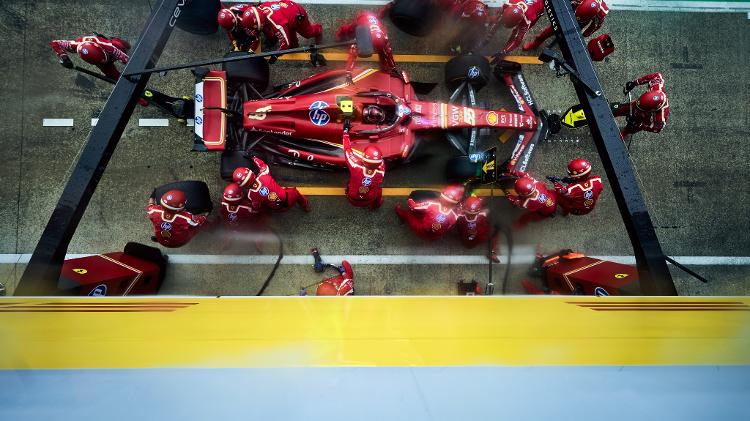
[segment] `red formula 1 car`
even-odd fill
[[[519,132],[519,142],[510,161],[518,162],[525,150],[534,150],[528,146],[544,136],[544,120],[535,107],[519,66],[497,67],[495,73],[508,87],[518,106],[518,113],[484,108],[477,105],[476,91],[487,83],[490,76],[490,65],[483,56],[466,55],[454,58],[446,67],[446,80],[455,89],[448,102],[421,101],[408,75],[376,69],[328,70],[302,80],[279,86],[269,93],[261,94],[268,84],[265,60],[246,61],[218,70],[196,69],[196,105],[194,151],[225,151],[225,155],[250,152],[272,154],[278,163],[309,168],[345,168],[345,160],[341,144],[344,112],[339,105],[343,102],[353,106],[350,135],[355,150],[360,150],[370,144],[376,144],[389,164],[407,161],[419,144],[419,133],[442,131],[465,159],[475,162],[482,160],[483,155],[478,148],[479,130],[485,128],[511,129]],[[222,164],[222,176],[228,177],[235,164]]]

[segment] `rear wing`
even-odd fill
[[[227,89],[226,72],[218,70],[210,70],[196,71],[195,97],[194,95],[195,107],[194,142],[193,151],[199,151],[224,150],[226,145],[227,127]]]

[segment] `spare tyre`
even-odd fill
[[[269,84],[270,76],[270,70],[268,62],[264,57],[252,57],[242,60],[222,63],[222,68],[227,74],[227,80],[231,82],[238,82],[249,83],[261,93],[265,91]],[[245,52],[229,52],[223,58],[251,55]]]
[[[238,150],[226,150],[222,152],[220,167],[220,175],[222,179],[229,182],[233,182],[233,173],[236,168],[241,167],[248,167],[252,169],[255,167],[251,160],[247,158],[244,151]]]
[[[438,19],[437,6],[433,0],[395,0],[390,10],[389,16],[394,25],[402,31],[410,35],[420,37],[428,35],[434,28]]]
[[[488,61],[484,56],[475,54],[468,54],[455,57],[448,61],[445,68],[445,81],[450,90],[454,90],[465,80],[469,82],[475,90],[479,90],[483,87],[487,85],[491,72],[490,65]]]
[[[471,161],[468,156],[464,155],[454,157],[448,160],[446,164],[446,178],[449,183],[462,183],[477,178],[481,170],[480,163]]]
[[[208,35],[217,32],[218,28],[217,15],[221,7],[220,0],[194,0],[179,8],[179,13],[175,23],[177,27],[187,32],[200,35]]]
[[[408,197],[418,203],[421,202],[431,200],[435,200],[439,199],[441,193],[439,191],[427,190],[415,190],[410,193]]]
[[[150,196],[158,202],[163,194],[170,190],[181,190],[187,197],[185,210],[195,214],[212,212],[213,207],[208,186],[203,181],[188,180],[190,181],[179,181],[166,184],[155,188]]]

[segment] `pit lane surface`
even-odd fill
[[[675,256],[746,256],[750,254],[748,203],[748,110],[748,20],[742,14],[649,13],[614,11],[604,26],[618,44],[616,53],[598,67],[607,98],[620,101],[623,81],[658,70],[665,74],[672,112],[668,127],[662,135],[638,134],[630,149],[664,251]],[[149,2],[133,2],[124,10],[118,2],[35,2],[7,1],[0,5],[0,35],[16,48],[0,51],[4,108],[0,121],[4,134],[0,141],[7,158],[0,170],[0,240],[0,254],[31,253],[58,198],[71,167],[111,87],[58,66],[46,42],[55,38],[73,38],[92,30],[136,39],[149,12]],[[192,132],[171,120],[168,127],[140,127],[137,119],[160,119],[166,117],[152,107],[137,109],[71,243],[70,253],[94,253],[120,249],[127,240],[149,243],[149,225],[143,213],[146,197],[155,185],[179,179],[205,179],[217,203],[223,184],[218,177],[218,155],[191,153]],[[478,255],[482,252],[465,250],[453,237],[440,244],[426,244],[412,237],[390,210],[400,197],[388,197],[381,211],[371,212],[350,207],[342,196],[313,196],[311,214],[295,210],[268,220],[283,238],[285,254],[303,255],[316,245],[325,255]],[[595,212],[585,217],[558,218],[532,227],[514,237],[515,243],[530,246],[543,242],[545,252],[568,246],[596,255],[632,255],[613,197],[606,190]],[[456,279],[486,279],[487,266],[362,265],[355,267],[359,292],[370,294],[452,294]],[[163,291],[174,294],[254,294],[270,269],[267,265],[174,265]],[[599,172],[597,154],[586,131],[568,131],[539,146],[531,168],[536,175],[562,174],[568,159],[578,156],[590,158]],[[387,172],[387,187],[421,187],[441,184],[444,158],[452,152],[446,141],[436,140],[422,150],[424,157],[411,165]],[[681,294],[748,294],[746,266],[702,266],[697,269],[714,282],[705,286],[674,271]],[[203,38],[176,30],[158,64],[164,65],[220,56],[228,45],[222,32]],[[561,111],[577,101],[568,79],[557,79],[545,66],[525,66],[524,71],[541,108]],[[204,232],[176,254],[253,254],[255,249],[249,238],[227,243],[222,232]],[[304,265],[284,265],[269,289],[270,294],[291,294],[320,278]],[[274,167],[274,174],[282,184],[305,186],[342,186],[346,174],[310,172]],[[441,38],[417,39],[391,30],[397,54],[449,54]],[[337,24],[356,13],[355,6],[308,5],[310,15],[323,23],[328,38]],[[151,86],[175,96],[192,93],[192,76],[186,70],[152,78]],[[303,61],[282,61],[272,68],[272,80],[280,82],[307,76],[314,71]],[[402,63],[413,80],[442,82],[441,64]],[[511,107],[510,96],[495,83],[481,92],[483,98],[497,106]],[[0,265],[0,280],[12,290],[24,267],[20,265]],[[496,218],[508,221],[518,214],[501,199],[491,201]],[[526,266],[514,266],[509,292],[517,292]],[[43,119],[73,119],[72,127],[44,127]],[[445,99],[449,93],[440,85],[427,99]],[[507,154],[513,145],[485,138]],[[263,255],[276,252],[274,240],[264,243]],[[495,265],[496,282],[504,267]]]

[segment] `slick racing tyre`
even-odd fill
[[[164,279],[168,260],[168,256],[162,254],[160,249],[135,242],[129,242],[125,245],[124,252],[125,254],[156,264],[159,268],[159,284],[157,287],[157,291],[161,287],[161,283]]]
[[[218,28],[218,23],[216,17],[221,7],[220,0],[193,0],[180,8],[179,17],[176,21],[176,26],[181,29],[187,32],[200,35],[208,35],[217,32]]]
[[[450,90],[455,90],[465,80],[469,82],[475,90],[479,90],[487,85],[491,72],[490,65],[488,61],[484,56],[472,54],[468,54],[455,57],[446,63],[445,72],[445,81]]]
[[[196,214],[208,212],[212,212],[213,206],[208,187],[203,181],[178,181],[160,186],[154,189],[151,196],[157,203],[163,194],[170,190],[180,190],[185,194],[187,199],[185,209],[189,212]]]
[[[222,68],[227,74],[227,80],[230,82],[237,82],[250,83],[258,92],[263,93],[269,85],[270,75],[270,71],[268,61],[264,58],[260,57],[256,57],[238,61],[222,63]],[[230,52],[223,57],[225,58],[248,55],[248,53],[242,52]]]
[[[408,197],[418,203],[429,200],[435,200],[439,199],[440,195],[440,191],[426,190],[415,190],[410,193]]]
[[[477,178],[480,167],[480,163],[472,162],[467,155],[463,155],[449,159],[446,165],[446,178],[449,183],[462,183]]]
[[[254,169],[255,165],[251,160],[246,157],[244,151],[236,150],[224,150],[221,155],[220,174],[225,181],[232,182],[232,178],[234,170],[239,167],[247,167]]]
[[[435,4],[434,0],[396,0],[391,8],[389,16],[394,25],[402,31],[410,35],[420,37],[426,36],[435,28],[438,16],[436,12],[437,8]]]

